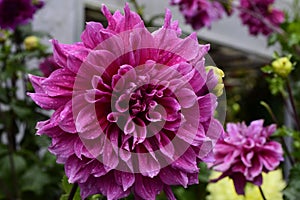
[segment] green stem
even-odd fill
[[[259,190],[261,195],[263,199],[263,200],[267,200],[261,187],[262,186],[259,186]]]
[[[283,146],[283,148],[286,154],[288,159],[290,162],[293,167],[295,163],[295,162],[289,150],[285,140],[284,137],[281,136],[279,137]],[[262,101],[261,100],[260,104],[265,107],[268,112],[272,118],[274,122],[278,125],[279,125],[279,122],[276,117],[271,108],[266,102]]]
[[[289,79],[287,79],[287,87],[289,98],[290,103],[292,107],[293,112],[293,116],[297,127],[298,129],[299,131],[300,129],[300,122],[298,114],[296,109],[296,105],[294,100],[291,87]]]
[[[68,200],[73,200],[74,197],[78,187],[78,183],[74,183],[72,187],[71,191],[69,195]]]
[[[295,162],[289,150],[284,138],[281,136],[280,139],[283,146],[283,150],[284,149],[288,159],[293,167],[295,164]]]
[[[270,115],[273,121],[277,124],[279,124],[279,122],[276,117],[269,105],[265,102],[263,101],[261,101],[260,104],[265,107],[268,112]]]

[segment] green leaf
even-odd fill
[[[199,177],[198,177],[200,182],[207,183],[209,182],[210,171],[207,166],[204,162],[200,162],[199,165],[200,170]]]
[[[7,176],[11,175],[11,163],[9,155],[7,155],[0,159],[1,166],[0,164],[0,177],[3,176]],[[24,158],[18,155],[14,155],[12,156],[15,170],[16,174],[20,174],[22,172],[26,169],[26,162]]]
[[[296,164],[290,171],[289,180],[287,187],[284,189],[283,194],[286,200],[299,200],[300,198],[300,164]]]
[[[22,192],[27,191],[31,191],[38,195],[40,195],[43,191],[43,187],[44,189],[46,185],[50,183],[49,175],[44,172],[41,168],[36,165],[34,165],[25,172],[21,178],[21,190]]]
[[[261,68],[262,72],[269,74],[273,73],[273,68],[269,65],[267,65]]]

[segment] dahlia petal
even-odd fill
[[[164,191],[166,195],[166,196],[168,199],[169,200],[176,200],[176,196],[175,198],[173,191],[172,193],[172,190],[170,186],[164,185]]]
[[[163,28],[170,29],[176,31],[176,32],[178,36],[181,35],[181,30],[178,26],[178,21],[176,21],[172,22],[172,15],[170,10],[168,9],[166,9],[165,14],[165,18]]]
[[[133,185],[135,181],[135,177],[133,173],[123,172],[116,170],[114,172],[115,177],[114,175],[117,184],[122,186],[123,187],[123,191],[126,191],[127,190]]]
[[[188,173],[194,173],[199,171],[197,164],[194,158],[195,158],[196,155],[194,151],[190,148],[188,148],[184,154],[171,164],[173,168],[174,168],[185,171]]]
[[[109,126],[106,132],[110,134],[109,139],[105,139],[104,142],[103,152],[105,152],[102,155],[103,162],[108,169],[115,169],[119,162],[118,151],[118,141],[119,131],[118,127],[117,127],[113,125]]]
[[[156,177],[152,178],[146,177],[141,176],[140,174],[136,174],[135,177],[135,181],[136,179],[134,186],[134,193],[141,197],[143,199],[151,200],[155,200],[156,199],[156,195],[163,189],[163,183]]]
[[[57,122],[53,122],[50,118],[49,120],[43,121],[38,122],[36,126],[37,132],[36,134],[38,135],[42,135],[44,134],[49,136],[52,137],[61,135],[64,132],[58,127],[58,123]]]
[[[67,61],[67,57],[63,51],[57,40],[52,40],[53,50],[54,59],[57,63],[58,65],[63,67]]]
[[[260,134],[263,128],[263,126],[264,120],[254,120],[256,121],[252,121],[248,127],[247,132],[247,133],[252,135],[256,135]]]
[[[199,172],[195,173],[191,173],[187,174],[188,176],[188,180],[189,178],[188,183],[189,185],[198,184],[199,184]]]
[[[72,54],[68,55],[67,59],[67,63],[66,65],[67,69],[76,74],[77,74],[82,64],[83,60],[77,56]]]
[[[274,154],[273,152],[264,152],[260,155],[260,159],[266,169],[271,171],[273,170],[280,164],[280,160],[282,160],[278,154]]]
[[[119,22],[125,27],[119,31],[121,31],[130,30],[134,28],[144,28],[144,23],[143,21],[137,13],[131,11],[128,3],[125,4],[124,12],[125,20],[124,22]]]
[[[115,104],[115,107],[117,111],[122,113],[127,111],[129,107],[129,105],[128,105],[130,100],[127,94],[121,94],[123,95],[119,96]]]
[[[67,158],[75,154],[74,149],[74,144],[76,141],[76,137],[70,134],[66,135],[67,134],[62,134],[62,135],[55,137],[52,138],[52,142],[48,149],[52,154],[59,156],[63,158]],[[72,148],[66,148],[66,146],[70,147]]]
[[[99,30],[103,29],[103,27],[101,23],[95,22],[87,22],[86,25],[85,29],[82,34],[81,36],[81,40],[82,40],[85,46],[91,49],[95,48],[102,40],[101,36],[100,38],[99,35]]]
[[[94,177],[100,177],[106,174],[107,174],[108,171],[107,171],[102,163],[98,160],[94,160],[93,162],[95,163],[94,166],[90,172]]]
[[[172,167],[162,168],[159,174],[159,176],[163,183],[165,183],[167,185],[181,185],[185,187],[186,188],[188,184],[188,179],[187,174],[179,170],[173,169]]]
[[[99,137],[94,138],[94,137],[91,139],[83,138],[81,134],[80,136],[80,139],[82,142],[85,148],[81,149],[83,150],[87,149],[87,153],[90,155],[86,155],[86,157],[93,158],[97,158],[103,153],[104,149],[104,144],[105,140],[107,140],[104,135],[100,135]],[[96,131],[100,132],[97,130],[96,130]],[[81,153],[83,153],[82,151]]]
[[[46,78],[44,77],[35,76],[30,74],[28,76],[31,83],[36,93],[44,93],[44,91],[41,84]]]
[[[168,158],[173,159],[175,154],[175,148],[171,140],[166,134],[162,132],[161,134],[156,134],[155,136],[157,139],[159,144],[159,148],[162,153],[168,157]]]
[[[82,154],[84,150],[83,149],[84,147],[82,142],[80,138],[77,138],[77,140],[75,140],[74,145],[74,152],[77,157],[77,158],[82,159]]]
[[[129,117],[127,120],[127,121],[124,128],[124,134],[126,135],[134,132],[135,130],[135,123],[131,120],[133,119]]]
[[[86,135],[91,134],[89,138],[87,139],[92,139],[100,135],[102,131],[102,130],[97,131],[100,132],[96,135],[92,137],[92,134],[90,133],[96,133],[92,131],[95,130],[96,130],[98,126],[98,124],[96,120],[96,115],[95,117],[94,109],[90,106],[86,106],[78,113],[77,118],[75,122],[77,132],[78,132],[85,138],[87,138],[83,136]]]
[[[260,162],[260,159],[255,157],[252,160],[252,165],[249,169],[248,167],[249,176],[246,175],[246,178],[249,180],[253,180],[253,178],[259,175],[260,174],[261,174],[263,168],[263,164],[264,163]]]
[[[75,126],[73,116],[72,103],[70,100],[65,106],[60,115],[59,127],[63,130],[70,133],[76,133],[77,131]]]
[[[110,103],[111,101],[111,93],[96,89],[90,89],[92,90],[87,90],[85,94],[85,99],[87,102],[92,104],[93,103]]]
[[[133,146],[134,146],[141,143],[145,141],[147,135],[147,131],[146,126],[144,122],[138,118],[136,118],[136,124],[134,124],[135,128],[133,134]]]
[[[231,177],[233,180],[236,192],[238,193],[236,194],[243,195],[244,195],[245,191],[244,193],[244,190],[246,183],[245,177],[241,174],[240,173],[236,173],[231,176]]]
[[[247,167],[251,167],[252,165],[252,163],[251,162],[254,155],[254,151],[253,153],[252,151],[248,153],[246,152],[245,152],[241,154],[241,159],[245,166]]]
[[[224,133],[223,127],[222,125],[219,121],[215,119],[211,119],[207,128],[207,131],[206,136],[211,139],[215,141],[219,140]]]
[[[263,179],[261,178],[263,178],[261,174],[257,176],[257,178],[256,176],[252,182],[254,184],[258,186],[261,186],[263,181]]]
[[[213,112],[216,107],[216,96],[212,94],[209,93],[208,95],[202,96],[198,98],[198,102],[200,115],[200,122],[206,121],[210,119],[210,118],[213,114]]]
[[[55,110],[66,104],[69,100],[69,98],[64,96],[49,97],[48,95],[41,93],[28,93],[28,94],[34,102],[42,108],[46,110],[50,110],[54,109]]]
[[[99,180],[93,177],[89,177],[89,179],[84,183],[79,183],[80,189],[80,197],[81,195],[82,199],[86,199],[88,196],[99,193],[100,191],[98,187],[95,187]]]
[[[143,143],[144,148],[140,145],[139,145],[136,147],[138,155],[139,168],[139,172],[144,176],[150,177],[152,178],[158,175],[159,172],[161,167],[159,162],[153,153],[153,150],[150,149],[149,150],[150,146],[145,143],[147,142]],[[150,150],[150,152],[146,153],[144,153],[148,151]],[[147,151],[144,150],[146,149]]]
[[[191,90],[187,88],[183,88],[178,92],[177,97],[178,99],[181,107],[185,108],[189,108],[190,107],[197,101],[197,97],[194,92],[194,91]]]
[[[74,74],[68,70],[64,68],[60,69],[58,69],[53,72],[52,73],[49,77],[42,82],[42,86],[45,92],[46,91],[47,95],[54,97],[54,96],[65,95],[71,95],[72,93],[74,81]]]
[[[68,181],[71,183],[75,183],[78,171],[79,171],[81,166],[80,164],[80,160],[77,158],[73,156],[69,158],[68,158],[65,164],[65,172],[68,178]]]

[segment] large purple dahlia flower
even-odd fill
[[[250,34],[255,35],[261,34],[265,35],[269,35],[270,33],[274,32],[274,30],[280,26],[280,25],[284,20],[284,12],[280,10],[273,8],[274,0],[241,0],[240,3],[240,15],[243,24],[248,26],[249,32]]]
[[[239,194],[244,194],[244,188],[247,181],[259,186],[262,184],[262,172],[268,172],[273,170],[278,167],[283,158],[283,151],[280,143],[270,140],[270,135],[274,133],[276,129],[276,125],[272,125],[265,127],[263,127],[264,120],[255,120],[248,126],[244,123],[228,123],[226,132],[223,139],[218,141],[214,149],[215,153],[215,165],[214,169],[223,173],[218,180],[227,176],[233,179],[236,191]]]
[[[194,30],[196,30],[200,29],[204,27],[210,27],[213,21],[220,19],[225,12],[225,10],[223,6],[220,2],[216,1],[200,0],[171,0],[171,4],[174,5],[179,5],[179,8],[184,17],[185,17],[186,23],[191,25]]]
[[[5,29],[11,29],[13,30],[19,25],[27,24],[33,17],[34,13],[44,5],[44,1],[36,1],[36,3],[33,3],[33,0],[0,0],[0,28]]]
[[[81,36],[82,42],[69,45],[60,43],[53,39],[54,58],[60,68],[52,72],[49,77],[29,76],[36,92],[28,95],[42,108],[55,111],[50,119],[37,124],[37,135],[45,134],[52,138],[52,143],[48,150],[57,156],[57,162],[65,164],[65,171],[70,183],[79,183],[82,198],[99,193],[103,194],[109,199],[119,199],[127,196],[132,192],[137,199],[155,199],[156,195],[164,190],[169,199],[175,199],[170,186],[175,185],[187,186],[198,182],[198,175],[199,171],[197,163],[201,161],[212,161],[212,147],[223,131],[221,124],[213,116],[217,104],[216,97],[211,91],[219,82],[212,71],[206,72],[204,65],[204,56],[209,49],[209,45],[199,45],[195,33],[184,39],[180,38],[181,33],[177,22],[171,22],[171,13],[167,10],[163,27],[151,33],[146,29],[141,18],[126,5],[123,16],[118,10],[112,15],[104,5],[101,10],[109,22],[106,29],[99,23],[89,22]]]

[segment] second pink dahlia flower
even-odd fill
[[[249,32],[250,34],[255,35],[261,34],[265,35],[269,35],[270,33],[274,32],[275,29],[279,27],[282,22],[284,21],[284,12],[280,10],[273,8],[274,0],[241,0],[240,3],[240,16],[244,25],[248,26]]]
[[[223,139],[219,140],[214,150],[215,152],[215,165],[214,169],[223,173],[218,180],[227,176],[233,179],[236,191],[239,194],[244,194],[244,188],[247,181],[259,186],[262,184],[262,172],[268,172],[273,170],[278,167],[283,158],[283,151],[280,143],[275,141],[271,141],[269,137],[275,132],[276,128],[275,124],[265,127],[263,125],[264,121],[262,120],[253,121],[248,127],[245,123],[228,123],[226,131]]]
[[[102,11],[108,21],[108,25],[105,29],[100,23],[89,22],[81,36],[82,42],[69,45],[53,40],[54,59],[60,67],[51,73],[49,77],[29,76],[36,92],[28,95],[43,109],[55,110],[50,119],[37,124],[37,135],[45,134],[52,138],[52,143],[48,150],[57,156],[57,162],[65,165],[65,171],[70,183],[78,183],[81,190],[81,197],[85,198],[93,194],[101,193],[111,200],[125,197],[133,193],[136,199],[154,199],[163,189],[169,199],[175,199],[170,186],[175,185],[187,186],[198,183],[198,177],[199,169],[197,165],[199,161],[212,161],[212,147],[223,131],[221,124],[213,116],[217,103],[217,98],[211,91],[218,84],[218,80],[212,71],[206,72],[204,64],[204,56],[209,49],[209,45],[199,45],[195,33],[181,40],[178,23],[171,21],[171,13],[167,10],[163,27],[152,33],[148,31],[138,14],[131,11],[126,4],[124,11],[124,15],[117,11],[112,15],[107,7],[103,6]]]
[[[184,17],[186,21],[186,23],[191,25],[194,30],[196,30],[200,29],[204,27],[210,27],[213,21],[215,21],[221,18],[225,12],[225,10],[223,6],[220,2],[216,1],[202,0],[171,0],[171,4],[174,5],[178,5],[180,10]]]

